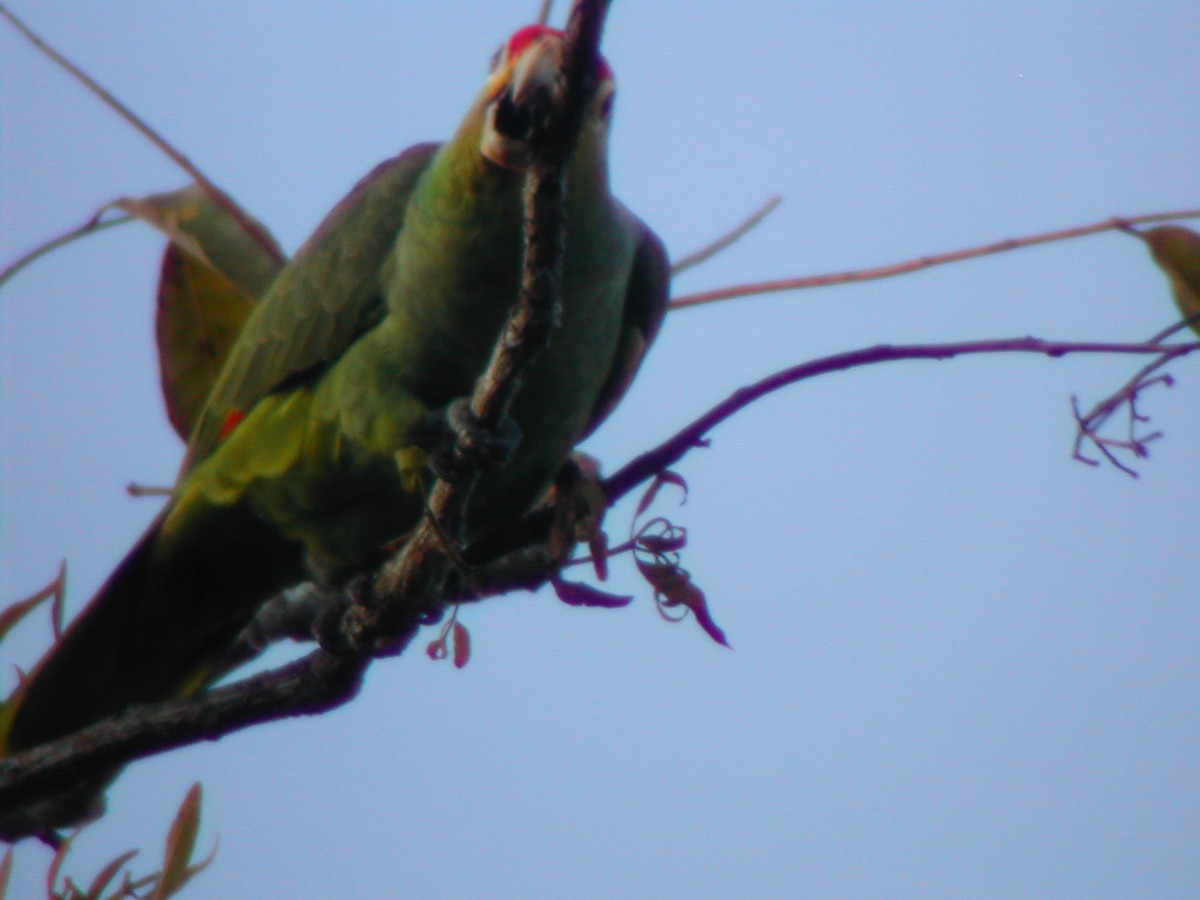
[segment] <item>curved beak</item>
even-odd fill
[[[554,34],[545,34],[529,45],[517,58],[501,68],[494,77],[493,98],[486,109],[481,153],[494,163],[509,169],[524,170],[532,161],[531,139],[542,127],[549,108],[555,84],[561,70],[562,38]]]

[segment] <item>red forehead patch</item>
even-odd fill
[[[544,25],[534,24],[520,29],[511,36],[506,45],[505,54],[507,59],[514,59],[524,52],[532,43],[543,36],[549,35],[564,36],[562,31]],[[598,75],[601,81],[613,80],[613,73],[604,58],[600,56]]]
[[[510,59],[520,55],[527,47],[537,39],[545,35],[554,35],[563,36],[561,31],[542,25],[536,24],[524,27],[513,34],[507,42],[506,55]]]

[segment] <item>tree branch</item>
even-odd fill
[[[719,424],[762,397],[789,385],[818,376],[873,364],[903,360],[943,360],[966,355],[1015,352],[1040,354],[1055,358],[1078,353],[1163,354],[1164,346],[1158,343],[1118,343],[1058,342],[1026,337],[1002,340],[920,345],[880,345],[842,353],[799,364],[766,377],[735,392],[658,446],[640,455],[605,480],[602,485],[610,501],[614,503],[642,482],[665,470],[677,462],[692,449],[703,444],[706,434]],[[1172,345],[1169,351],[1174,358],[1200,350],[1200,342]]]
[[[1133,217],[1114,217],[1094,223],[990,243],[960,250],[918,258],[894,264],[838,273],[748,283],[691,294],[672,299],[670,309],[680,309],[728,299],[801,289],[853,283],[902,275],[932,267],[1045,243],[1069,239],[1112,230],[1129,230],[1133,225],[1200,217],[1200,209],[1188,209],[1178,211],[1147,214]]]
[[[338,653],[320,648],[292,664],[194,698],[134,708],[56,742],[0,762],[0,809],[9,810],[66,782],[86,781],[129,761],[202,740],[214,740],[244,727],[282,718],[325,711],[353,698],[371,655],[360,651]],[[1076,353],[1163,354],[1162,344],[1057,342],[1029,337],[961,343],[896,346],[880,345],[818,359],[783,370],[740,389],[655,448],[635,458],[601,485],[612,503],[640,484],[668,468],[697,446],[713,428],[760,398],[796,382],[865,365],[914,359],[943,360],[959,356],[1010,352],[1033,353],[1057,358]],[[484,571],[471,598],[460,598],[444,590],[428,607],[413,606],[407,594],[387,598],[409,612],[402,632],[388,631],[389,640],[407,643],[425,615],[459,599],[481,599],[519,588],[535,588],[549,579],[555,564],[551,556],[533,547],[502,560],[496,569]],[[1172,345],[1171,356],[1182,356],[1200,350],[1200,342]],[[31,832],[14,833],[11,819],[0,822],[0,833],[11,839]],[[420,584],[411,575],[398,571],[404,584]],[[432,545],[427,557],[440,556],[440,549]],[[363,631],[369,645],[377,632]],[[395,619],[384,619],[388,628],[395,629]],[[428,564],[419,558],[413,565]]]

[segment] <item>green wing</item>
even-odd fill
[[[639,219],[628,213],[632,226],[640,230],[641,236],[636,249],[626,293],[621,332],[612,367],[596,401],[592,414],[582,439],[593,432],[614,409],[626,392],[638,370],[646,351],[658,333],[667,309],[670,286],[670,265],[666,251],[660,239]]]
[[[397,239],[413,188],[438,148],[436,143],[417,145],[374,168],[334,209],[277,278],[248,319],[221,372],[192,435],[183,471],[188,471],[212,452],[227,425],[245,415],[255,404],[282,385],[335,361],[357,337],[380,320],[384,309],[378,274]]]

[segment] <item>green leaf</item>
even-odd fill
[[[234,217],[196,185],[178,191],[150,196],[144,199],[122,198],[112,205],[145,220],[166,234],[170,241],[163,256],[157,301],[156,327],[162,387],[171,424],[186,442],[219,372],[257,299],[267,290],[287,259],[277,245],[266,247]]]

